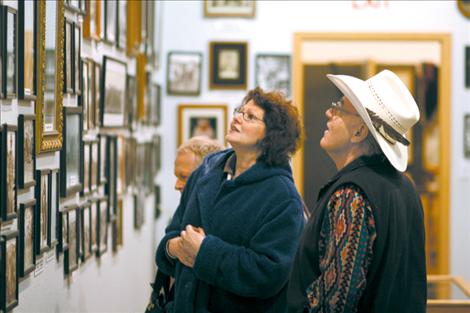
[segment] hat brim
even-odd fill
[[[376,113],[375,105],[376,101],[372,95],[366,82],[351,76],[345,75],[336,75],[328,74],[327,76],[333,83],[350,101],[367,126],[370,131],[378,143],[382,151],[393,166],[400,172],[404,172],[407,168],[408,152],[407,146],[399,143],[392,144],[383,137],[374,127],[368,113],[367,113],[366,108]]]

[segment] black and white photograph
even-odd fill
[[[210,89],[231,89],[235,90],[239,89],[243,90],[246,89],[247,83],[247,70],[248,72],[247,60],[248,46],[246,42],[210,42],[209,81],[209,85]]]
[[[36,208],[36,240],[36,254],[39,255],[46,251],[50,248],[51,236],[51,192],[51,171],[47,169],[36,170],[36,179],[37,183],[36,188],[36,197],[37,201]]]
[[[26,115],[20,114],[18,118],[18,165],[18,182],[19,188],[26,188],[35,185],[35,123],[35,115]]]
[[[18,1],[18,83],[18,97],[21,99],[34,99],[36,94],[35,81],[37,77],[36,68],[36,47],[35,45],[37,29],[37,17],[36,13],[37,7],[37,2]]]
[[[171,95],[199,95],[201,87],[202,65],[202,53],[190,52],[170,52],[168,55],[167,82],[167,93]]]
[[[125,113],[126,97],[125,99],[126,83],[127,67],[125,63],[109,57],[104,55],[103,61],[104,67],[103,75],[104,83],[104,89],[101,101],[102,101],[102,127],[124,127],[126,124],[125,117]]]
[[[255,17],[256,1],[250,0],[204,0],[204,17],[232,17],[251,18]]]
[[[82,143],[82,121],[81,119],[82,107],[64,107],[64,134],[63,138],[65,149],[62,150],[60,154],[61,181],[60,186],[61,192],[61,196],[65,197],[73,193],[81,190],[82,184],[80,172],[82,157],[81,151]]]
[[[260,87],[266,91],[270,91],[277,90],[283,92],[288,97],[290,97],[290,75],[291,71],[290,60],[290,55],[259,54],[256,57],[256,67],[255,74],[256,76],[255,85]]]
[[[104,22],[105,30],[104,28],[105,36],[105,40],[111,43],[116,43],[117,21],[117,1],[104,1],[104,18],[105,18]]]
[[[137,120],[138,115],[137,108],[137,84],[135,76],[133,76],[127,75],[127,86],[126,90],[127,100],[126,107],[127,125],[132,126],[134,122],[138,121]]]
[[[5,312],[10,311],[18,305],[18,286],[17,265],[18,231],[9,231],[1,235],[3,240],[1,243],[1,251],[0,256],[2,256],[1,260],[0,278],[1,282],[0,286],[2,286],[0,289],[2,293],[0,296],[0,303],[1,301],[0,309]]]
[[[62,253],[66,250],[68,249],[68,210],[66,210],[66,207],[64,207],[59,211],[57,216],[58,218],[57,236],[58,238],[57,251],[58,253]]]
[[[17,126],[3,124],[1,128],[1,146],[0,165],[1,163],[0,172],[2,174],[0,178],[0,192],[1,216],[4,221],[11,220],[17,216],[17,171],[16,173],[17,165]]]
[[[34,270],[35,266],[34,239],[34,228],[35,208],[36,202],[33,198],[33,200],[20,204],[19,213],[19,276],[23,277],[27,275]]]

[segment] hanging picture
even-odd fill
[[[149,82],[147,86],[147,90],[148,100],[147,102],[148,106],[148,113],[147,113],[149,121],[148,121],[150,125],[156,126],[160,125],[161,111],[161,86],[153,82]]]
[[[10,311],[18,305],[18,269],[17,259],[18,239],[18,231],[9,231],[1,235],[0,246],[0,309],[4,312]]]
[[[246,89],[247,83],[247,42],[210,42],[210,53],[209,85],[210,89]]]
[[[92,102],[92,107],[94,107],[94,116],[95,118],[94,123],[95,127],[101,126],[101,75],[101,65],[98,63],[94,62],[94,71],[92,81],[93,88],[92,91],[94,96]]]
[[[133,76],[127,75],[127,85],[126,90],[127,100],[126,107],[127,125],[133,125],[133,123],[137,121],[137,93],[136,78]]]
[[[107,250],[108,240],[108,231],[107,208],[108,206],[106,197],[103,197],[99,199],[98,210],[98,246],[97,255],[100,256],[104,254]]]
[[[35,209],[36,201],[34,199],[25,203],[21,203],[19,209],[19,219],[18,223],[19,233],[19,267],[19,276],[24,277],[34,270],[35,266],[35,252],[34,248],[35,236],[34,226],[35,216]]]
[[[79,210],[75,205],[65,209],[68,211],[68,228],[67,226],[68,234],[68,247],[64,254],[64,270],[65,274],[69,274],[78,268],[78,264],[79,256],[78,252],[79,238],[79,218],[78,214]]]
[[[81,175],[80,173],[81,178],[80,181],[84,183],[80,192],[82,196],[90,193],[90,174],[91,174],[90,170],[91,158],[90,160],[91,154],[91,141],[87,140],[84,140],[82,144],[82,148],[81,155],[82,153],[81,171]]]
[[[74,30],[73,39],[74,37],[73,48],[73,54],[74,52],[73,61],[73,69],[74,75],[73,79],[74,85],[73,87],[75,94],[80,95],[82,88],[82,75],[81,58],[81,28],[79,23],[74,23],[73,32]]]
[[[170,52],[168,55],[167,84],[167,93],[171,95],[199,95],[200,91],[202,75],[202,54],[194,52]]]
[[[64,20],[64,78],[65,76],[64,85],[64,93],[72,94],[74,89],[74,77],[75,79],[74,70],[74,26],[72,21],[66,18]]]
[[[118,6],[118,20],[119,20],[117,32],[118,37],[117,44],[118,42],[118,47],[122,49],[126,49],[127,41],[127,2],[129,1],[119,1],[117,2]],[[154,1],[150,1],[148,2],[152,2]]]
[[[266,91],[270,91],[277,90],[282,92],[289,97],[291,93],[290,90],[290,75],[291,71],[290,60],[290,55],[281,55],[259,54],[256,56],[255,85],[260,87]]]
[[[92,254],[96,253],[98,244],[98,236],[97,238],[98,230],[98,217],[99,211],[98,207],[99,201],[95,198],[91,200],[90,205],[90,254]]]
[[[49,250],[51,246],[51,186],[52,178],[51,171],[47,169],[36,170],[36,178],[37,184],[35,190],[35,196],[37,200],[36,211],[36,221],[35,228],[36,232],[35,236],[36,242],[36,255],[42,254],[44,252]]]
[[[68,239],[69,235],[68,228],[68,211],[64,208],[58,212],[58,223],[57,234],[58,238],[57,251],[58,253],[65,252],[68,248]]]
[[[18,182],[19,188],[27,188],[35,185],[35,142],[34,138],[35,132],[35,115],[26,115],[20,114],[18,118],[18,172]]]
[[[192,137],[197,136],[204,136],[218,141],[223,145],[225,142],[225,137],[227,129],[227,105],[198,105],[182,104],[178,106],[178,146]]]
[[[466,46],[468,47],[465,47],[465,86],[468,88],[470,88],[470,46]]]
[[[236,17],[253,18],[255,15],[256,1],[252,0],[226,1],[214,0],[204,0],[204,17]]]
[[[80,239],[81,253],[80,258],[82,262],[84,262],[91,257],[91,208],[89,201],[80,208],[80,215],[81,213],[80,222],[80,232],[81,236]]]
[[[26,0],[20,0],[18,3],[18,60],[18,97],[21,99],[29,99],[34,100],[36,93],[36,69],[37,51],[36,47],[37,21],[37,2],[30,2]]]
[[[101,40],[101,0],[89,1],[82,0],[81,3],[83,2],[85,6],[85,12],[86,12],[83,23],[83,34],[84,38],[97,40]]]
[[[98,166],[98,185],[105,184],[107,181],[107,155],[106,151],[107,147],[107,138],[104,134],[100,134],[98,135],[99,141],[99,149],[98,153],[99,157]]]
[[[105,19],[104,23],[105,27],[104,34],[105,32],[105,40],[112,44],[116,44],[117,20],[117,1],[106,1],[102,0],[104,1],[104,13]]]
[[[94,191],[98,189],[99,163],[99,148],[100,148],[98,139],[97,139],[90,142],[90,191]]]
[[[15,98],[17,93],[17,38],[17,12],[15,9],[8,6],[0,6],[0,20],[2,24],[2,32],[0,49],[1,59],[2,63],[0,67],[2,70],[2,85],[1,87],[4,98]]]
[[[464,117],[464,136],[463,134],[464,142],[464,156],[466,159],[470,159],[470,114],[466,114]]]
[[[5,221],[13,219],[17,216],[17,171],[16,173],[17,165],[17,127],[11,125],[3,124],[1,128],[1,147],[0,151],[2,151],[0,155],[0,201],[1,219]]]
[[[126,97],[125,99],[126,83],[127,67],[125,63],[104,55],[103,64],[104,69],[103,74],[103,88],[101,102],[101,110],[102,116],[101,125],[104,127],[122,127],[126,125],[125,116],[125,111]]]

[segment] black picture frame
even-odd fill
[[[80,180],[82,183],[82,188],[80,191],[80,195],[83,196],[90,194],[91,190],[91,185],[90,181],[91,175],[91,144],[92,142],[88,140],[83,140],[81,147],[81,157],[82,159],[80,169]]]
[[[99,257],[103,255],[107,251],[108,243],[108,205],[107,197],[100,197],[98,204],[98,220],[97,218],[98,230],[97,234],[98,236],[97,240],[98,248],[95,254]]]
[[[19,294],[18,285],[19,287],[18,278],[18,231],[15,230],[6,232],[1,235],[2,240],[0,242],[0,256],[2,256],[0,259],[0,308],[4,313],[10,311],[18,305],[18,292]]]
[[[57,246],[57,254],[59,254],[65,252],[68,248],[68,211],[64,209],[58,212],[57,234],[58,242],[56,248]]]
[[[117,1],[104,1],[104,27],[105,41],[111,44],[117,44],[117,35],[118,25],[117,27],[118,21],[117,22],[118,14],[118,8]]]
[[[58,244],[59,237],[57,231],[59,221],[58,220],[58,216],[60,208],[60,168],[56,168],[51,170],[50,179],[51,192],[50,213],[51,211],[50,217],[51,221],[50,226],[50,232],[51,234],[50,239],[50,247],[53,248]]]
[[[80,208],[80,254],[79,254],[81,262],[85,262],[87,260],[92,256],[91,251],[91,205],[89,201],[86,201]]]
[[[64,271],[65,275],[69,275],[78,268],[79,256],[80,232],[79,209],[74,205],[67,208],[65,208],[67,212],[67,220],[68,224],[67,228],[68,234],[68,248],[64,252]]]
[[[64,44],[63,46],[64,52],[63,73],[64,71],[63,93],[66,94],[74,94],[74,77],[75,79],[74,70],[74,26],[74,22],[64,17]]]
[[[19,0],[18,3],[18,99],[36,100],[37,80],[37,60],[38,42],[37,38],[38,18],[38,7],[37,2],[33,1]]]
[[[35,269],[36,258],[34,241],[35,243],[35,230],[36,200],[34,199],[25,203],[21,203],[19,209],[19,218],[18,222],[19,236],[19,257],[18,261],[19,269],[19,277],[24,277],[26,276]]]
[[[209,47],[210,53],[209,86],[210,89],[220,89],[245,90],[247,86],[248,58],[247,60],[248,50],[248,46],[247,42],[210,42]]]
[[[37,198],[35,220],[35,251],[36,255],[40,255],[45,252],[49,251],[51,248],[51,214],[52,186],[51,169],[41,169],[36,171],[36,179],[37,183],[35,187],[35,198]]]
[[[291,59],[289,54],[257,54],[255,61],[255,86],[260,86],[263,90],[268,91],[278,90],[284,93],[289,98],[291,94]]]
[[[64,147],[60,153],[60,171],[61,175],[60,184],[60,193],[62,197],[66,197],[81,190],[83,186],[83,181],[81,180],[82,148],[82,107],[64,107],[63,142]]]
[[[18,76],[17,69],[18,58],[17,47],[18,31],[17,14],[17,10],[8,6],[0,6],[0,20],[2,31],[0,35],[0,47],[1,61],[2,63],[0,67],[2,71],[2,86],[1,86],[3,98],[12,99],[16,97],[17,93],[17,80]]]
[[[112,216],[116,216],[118,194],[117,191],[117,166],[119,161],[117,151],[117,136],[108,136],[106,146],[106,172],[107,182],[105,186],[105,192],[108,197],[107,199],[108,203],[108,221],[110,221]]]
[[[81,27],[79,23],[73,23],[73,71],[74,75],[73,80],[73,90],[76,95],[81,95],[82,87],[82,82],[83,74],[82,76],[81,55]]]
[[[100,134],[98,135],[99,145],[99,150],[98,155],[99,153],[98,172],[98,185],[103,185],[107,183],[107,159],[108,161],[107,154],[107,136],[103,135],[104,134]]]
[[[202,71],[202,67],[203,57],[202,53],[194,52],[173,51],[168,53],[167,82],[167,93],[170,95],[199,95],[201,91]]]
[[[100,111],[101,115],[101,127],[114,128],[121,128],[126,126],[127,124],[125,116],[126,101],[125,92],[126,94],[127,72],[127,65],[123,62],[105,55],[103,58],[103,65],[101,91],[101,107]]]
[[[13,220],[17,215],[17,190],[18,192],[17,175],[17,126],[3,124],[0,129],[1,133],[0,174],[0,193],[1,219],[4,221]]]
[[[468,88],[470,88],[470,46],[466,46],[465,49],[465,86]]]
[[[35,185],[35,169],[36,158],[35,135],[35,115],[30,115],[20,114],[18,118],[18,185],[21,190]]]

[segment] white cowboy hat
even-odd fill
[[[384,70],[365,81],[348,75],[336,75],[328,74],[327,76],[351,102],[358,113],[363,120],[378,143],[382,151],[394,167],[398,170],[402,172],[406,170],[408,157],[407,146],[409,144],[404,135],[419,119],[419,109],[413,97],[407,88],[397,75],[388,70]]]

